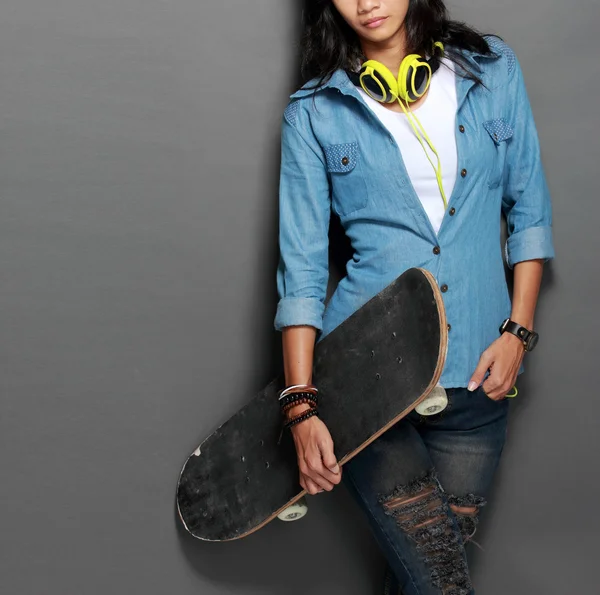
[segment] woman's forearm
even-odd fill
[[[312,380],[312,372],[315,340],[317,331],[315,327],[302,325],[304,326],[291,326],[282,328],[282,338],[285,380],[286,385],[299,384],[309,384]]]
[[[302,326],[291,326],[282,328],[282,339],[285,381],[286,386],[298,384],[312,384],[312,375],[314,351],[317,329],[312,326],[304,325]],[[308,404],[302,404],[292,408],[287,415],[293,415],[309,408]]]
[[[540,288],[544,261],[540,259],[519,262],[514,265],[514,272],[513,293],[511,319],[521,325],[531,330],[534,325],[534,316]]]

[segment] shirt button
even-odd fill
[[[456,211],[454,207],[452,207],[449,211],[449,215],[452,216],[454,215]]]
[[[433,249],[433,253],[437,255],[441,254],[440,253],[440,248],[439,246],[435,246]]]
[[[461,124],[459,127],[459,131],[462,133],[466,132],[465,131],[465,127]]]
[[[466,169],[462,169],[461,171],[461,175],[463,178],[466,177],[467,173],[467,170]]]
[[[451,324],[448,324],[447,327],[448,331],[451,331]]]
[[[344,156],[341,160],[341,162],[344,166],[348,164],[349,162],[349,160],[347,156]]]
[[[440,289],[443,293],[447,292],[448,288],[449,287],[445,284],[443,284]]]

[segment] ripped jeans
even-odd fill
[[[474,593],[469,574],[464,544],[474,535],[478,510],[485,502],[484,497],[498,464],[505,440],[509,399],[494,402],[479,388],[471,393],[465,388],[447,389],[449,403],[445,411],[425,418],[414,411],[370,444],[344,466],[342,480],[367,516],[375,538],[388,562],[383,595],[470,595]]]

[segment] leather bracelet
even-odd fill
[[[315,394],[319,393],[317,387],[313,384],[295,384],[297,385],[292,385],[285,388],[279,391],[278,397],[280,400],[286,395],[298,389],[315,392]]]

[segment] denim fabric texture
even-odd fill
[[[503,261],[511,268],[522,260],[554,258],[551,203],[541,160],[538,137],[519,62],[510,48],[498,39],[489,37],[494,55],[465,52],[465,57],[486,86],[456,76],[458,106],[455,125],[458,160],[457,180],[437,236],[406,172],[402,157],[394,138],[367,105],[345,71],[337,69],[330,80],[315,92],[304,87],[314,85],[314,79],[292,95],[283,115],[279,202],[280,220],[279,237],[280,257],[276,277],[279,300],[273,324],[277,330],[289,325],[310,325],[318,328],[318,342],[409,267],[422,267],[430,271],[445,290],[443,298],[450,326],[448,356],[440,383],[446,387],[466,387],[483,351],[498,337],[498,326],[512,312]],[[337,214],[355,252],[346,265],[346,273],[326,304],[328,276],[328,229],[332,210]],[[501,213],[506,216],[509,237],[503,249],[501,244]]]

